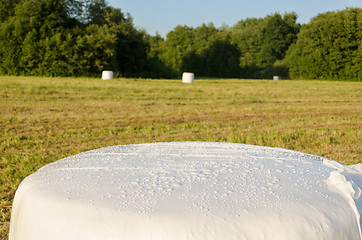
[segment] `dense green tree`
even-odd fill
[[[5,21],[8,17],[13,16],[15,11],[15,6],[21,1],[19,0],[1,0],[0,3],[0,24]]]
[[[144,32],[143,38],[146,44],[147,54],[147,58],[145,62],[144,68],[142,72],[138,72],[138,76],[150,78],[177,78],[178,74],[175,70],[170,67],[168,67],[160,57],[162,52],[162,47],[165,40],[157,32],[154,37]]]
[[[205,48],[209,47],[212,42],[215,38],[218,33],[218,31],[211,22],[209,25],[203,24],[202,26],[195,28],[180,25],[175,27],[174,30],[168,33],[166,39],[163,43],[160,49],[160,55],[162,60],[170,67],[171,67],[177,71],[180,71],[183,64],[183,58],[187,55],[189,55],[193,53],[200,54]]]
[[[362,33],[362,9],[358,8],[351,8],[342,11],[320,14],[316,17],[312,19],[310,23],[304,25],[299,33],[297,42],[289,48],[286,58],[284,62],[289,66],[291,78],[322,79],[361,79],[362,75],[362,57],[361,53],[362,49],[361,37]]]
[[[234,54],[230,53],[229,48],[232,44],[223,40],[219,30],[211,23],[207,25],[205,24],[197,28],[193,28],[186,26],[176,26],[173,31],[169,32],[165,41],[162,42],[159,48],[160,55],[165,64],[178,72],[185,71],[192,71],[201,76],[220,76],[216,74],[217,69],[221,69],[225,62],[225,60],[221,65],[214,69],[211,65],[215,66],[215,63],[221,58],[215,54],[219,50],[219,54],[230,55],[237,55],[238,51],[234,52]],[[221,52],[223,47],[226,52],[225,53]]]
[[[143,30],[139,30],[134,27],[132,17],[119,9],[108,6],[105,0],[3,0],[0,4],[0,74],[65,76],[82,75],[98,75],[103,70],[112,70],[123,76],[164,77],[175,77],[183,71],[194,71],[198,76],[219,77],[269,78],[275,75],[288,77],[288,65],[292,78],[360,79],[361,79],[362,45],[362,16],[360,8],[353,8],[342,11],[320,14],[302,27],[296,22],[297,18],[295,13],[276,14],[269,15],[264,18],[250,18],[240,21],[232,27],[216,28],[212,23],[194,28],[186,26],[177,26],[163,39],[160,35],[150,36]]]
[[[258,54],[261,50],[262,45],[263,41],[262,30],[265,24],[265,20],[261,18],[257,19],[258,18],[249,18],[240,21],[232,27],[230,29],[231,42],[236,44],[240,50],[241,54],[240,61],[241,67],[254,66],[260,65],[258,59]]]
[[[209,25],[203,24],[199,27],[197,27],[193,29],[194,41],[193,48],[198,54],[202,53],[205,49],[210,48],[212,44],[213,45],[216,40],[221,40],[222,37],[219,30],[211,23],[207,24]]]
[[[173,31],[169,32],[165,41],[160,55],[162,60],[169,66],[177,71],[192,71],[203,76],[230,77],[270,78],[276,74],[287,77],[288,73],[286,69],[280,63],[290,45],[296,41],[296,37],[301,26],[295,22],[297,18],[295,13],[287,13],[282,16],[278,13],[264,18],[257,19],[253,18],[240,21],[234,27],[218,29],[211,24],[193,28],[185,26],[177,26]],[[224,68],[228,65],[228,69]]]
[[[149,44],[149,48],[148,55],[151,57],[158,57],[161,55],[162,49],[162,45],[163,45],[165,40],[162,37],[159,33],[156,33],[155,37],[148,34],[145,35],[145,38],[148,44]]]
[[[2,61],[0,67],[0,71],[9,74],[21,74],[26,73],[29,66],[36,68],[36,62],[42,59],[35,59],[38,57],[40,45],[40,39],[44,39],[46,36],[50,36],[57,31],[57,28],[61,27],[67,18],[64,6],[62,1],[47,0],[41,1],[33,1],[29,0],[16,6],[14,14],[1,24],[0,29],[0,58]],[[30,62],[25,64],[26,59],[30,59]]]
[[[103,0],[85,0],[84,3],[84,21],[89,24],[96,24],[101,25],[105,24],[105,11],[110,9],[110,7],[109,6],[107,10],[107,5],[105,1]]]
[[[119,22],[115,25],[116,27],[117,40],[115,48],[116,56],[116,64],[113,68],[126,75],[137,75],[137,72],[142,72],[145,68],[147,60],[147,52],[149,47],[145,39],[145,32],[139,31],[134,28],[133,24],[131,19],[123,20],[119,19]]]
[[[147,71],[153,71],[152,65],[157,65],[160,69],[162,62],[148,56],[150,46],[144,31],[139,31],[134,28],[131,17],[122,13],[120,9],[107,6],[104,0],[89,0],[85,1],[69,0],[24,0],[14,7],[14,13],[2,22],[0,26],[0,73],[18,75],[42,75],[59,76],[82,75],[98,75],[102,70],[111,69],[125,76],[147,75]]]
[[[197,51],[192,51],[187,54],[183,59],[181,70],[194,72],[197,76],[212,77],[238,77],[240,73],[240,54],[239,50],[236,45],[230,43],[228,39],[219,38],[209,42],[199,54]]]
[[[187,26],[182,26],[180,25],[175,27],[173,31],[170,31],[167,35],[166,39],[162,47],[161,59],[165,62],[167,66],[179,72],[181,67],[183,57],[187,54],[193,50],[194,36],[193,29]]]
[[[231,38],[231,42],[237,44],[241,54],[240,60],[241,72],[241,77],[254,78],[270,78],[274,75],[279,75],[285,77],[289,76],[285,67],[281,66],[279,63],[284,57],[290,45],[296,41],[300,26],[296,21],[297,17],[295,13],[285,13],[283,16],[278,13],[262,18],[250,18],[240,21],[232,27],[229,30]]]
[[[262,30],[262,43],[258,58],[261,66],[269,66],[274,64],[276,60],[282,60],[285,56],[286,52],[291,44],[295,42],[297,38],[297,35],[300,30],[300,25],[296,23],[297,17],[295,13],[287,13],[282,17],[278,12],[273,15],[266,16],[266,23]]]

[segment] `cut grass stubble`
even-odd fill
[[[210,141],[243,143],[284,148],[322,156],[348,164],[361,163],[361,108],[362,82],[302,81],[230,80],[197,80],[192,84],[184,84],[175,80],[119,79],[111,81],[103,81],[98,79],[68,78],[0,77],[0,144],[1,148],[0,169],[0,197],[0,238],[4,239],[7,234],[11,205],[17,185],[27,176],[46,164],[80,152],[106,146],[150,142],[177,141]]]

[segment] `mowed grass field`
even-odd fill
[[[9,224],[12,201],[17,187],[24,178],[46,164],[87,150],[113,145],[170,141],[209,141],[242,143],[284,148],[322,156],[348,164],[361,163],[362,141],[361,125],[362,99],[362,82],[309,81],[233,80],[197,80],[192,84],[184,84],[177,80],[117,79],[105,82],[100,79],[68,78],[0,77],[0,200],[0,239],[6,238]]]

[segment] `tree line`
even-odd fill
[[[4,0],[0,2],[0,74],[5,75],[79,76],[98,76],[102,70],[113,70],[116,76],[162,78],[175,78],[185,71],[194,72],[196,76],[238,78],[272,78],[275,74],[284,78],[300,79],[338,79],[361,80],[362,58],[362,8],[350,8],[342,11],[319,14],[307,24],[301,25],[297,22],[297,16],[294,12],[285,14],[275,13],[262,18],[250,18],[237,22],[234,26],[217,28],[211,23],[197,27],[177,26],[163,38],[158,34],[151,36],[144,31],[135,28],[131,16],[122,12],[119,8],[110,7],[104,0]]]

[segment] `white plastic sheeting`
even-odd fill
[[[347,166],[321,157],[283,149],[228,143],[191,142],[175,142],[117,146],[108,147],[86,152],[60,160],[45,166],[25,179],[18,188],[13,205],[10,230],[10,240],[85,240],[100,239],[195,240],[290,239],[361,239],[361,212],[362,164]]]
[[[113,79],[113,71],[103,71],[102,74],[102,79],[105,80],[109,80]]]
[[[194,81],[194,73],[186,72],[184,72],[182,76],[182,82],[185,83],[193,83]]]

